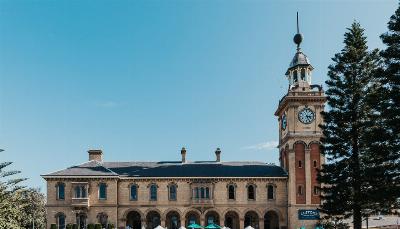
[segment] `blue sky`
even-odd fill
[[[106,161],[135,161],[180,160],[180,147],[186,146],[188,160],[214,160],[215,147],[222,147],[222,161],[242,160],[278,162],[277,144],[278,136],[277,120],[273,115],[279,100],[288,88],[284,74],[296,50],[292,39],[296,31],[296,10],[300,15],[300,29],[304,36],[302,47],[314,66],[313,82],[321,85],[325,80],[330,58],[341,49],[344,31],[354,20],[358,20],[366,30],[370,48],[383,48],[378,35],[386,31],[386,23],[397,7],[398,1],[246,1],[216,0],[85,1],[81,0],[63,1],[28,1],[0,0],[0,148],[7,150],[0,154],[0,161],[14,161],[13,168],[22,170],[22,176],[29,178],[26,185],[44,188],[44,182],[39,175],[84,162],[88,159],[87,149],[102,149]]]

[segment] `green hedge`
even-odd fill
[[[102,229],[102,228],[101,224],[95,224],[95,229]]]
[[[108,224],[107,229],[114,229],[115,228],[114,224]]]
[[[95,225],[93,224],[88,224],[87,227],[87,229],[95,229]]]
[[[51,227],[49,228],[53,229],[57,229],[57,228],[56,224],[51,224]]]
[[[73,228],[72,226],[73,229],[78,229],[78,225],[77,224],[73,224]]]
[[[71,224],[67,224],[66,229],[73,229],[73,225]]]

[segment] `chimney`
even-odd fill
[[[91,160],[95,161],[102,162],[102,154],[103,156],[102,150],[88,150],[89,157],[89,161],[93,161]]]
[[[182,163],[186,163],[186,151],[185,147],[182,147],[181,152],[182,159]]]
[[[220,148],[217,148],[215,152],[216,156],[216,162],[220,162],[220,158],[221,152]]]

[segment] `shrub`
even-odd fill
[[[102,229],[102,225],[100,224],[95,224],[95,229]]]
[[[49,228],[53,229],[57,229],[57,228],[56,224],[51,224],[51,227]]]
[[[87,229],[95,229],[95,225],[93,224],[88,224],[87,227]]]
[[[67,224],[66,229],[73,229],[73,225],[71,224]]]
[[[108,224],[107,229],[114,229],[115,228],[114,224]]]
[[[72,226],[73,229],[78,229],[78,225],[77,224],[73,224],[73,228]]]

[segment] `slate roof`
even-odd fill
[[[288,71],[286,73],[287,75],[289,70],[296,67],[297,66],[311,66],[312,69],[313,67],[311,65],[310,61],[306,55],[305,55],[299,48],[289,65]]]
[[[105,176],[136,177],[287,177],[287,173],[279,166],[258,162],[226,162],[202,161],[182,163],[178,161],[150,162],[104,162],[90,161],[80,165],[70,167],[66,169],[44,175],[43,176],[44,178],[52,176]]]

